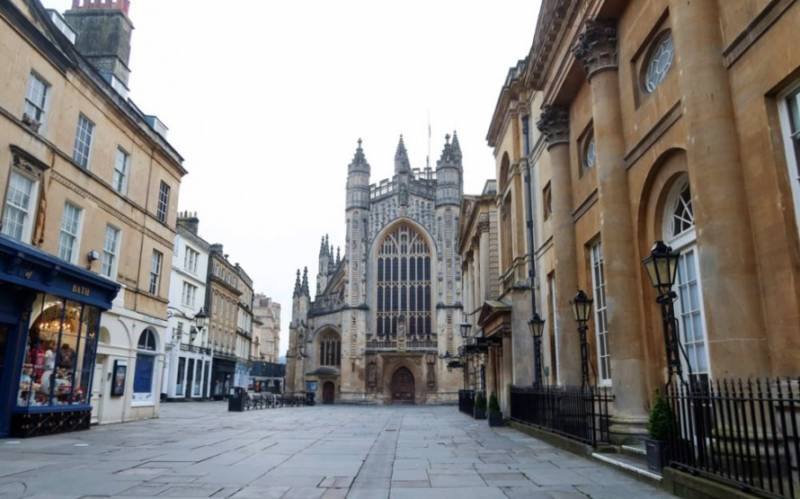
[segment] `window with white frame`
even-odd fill
[[[197,274],[197,269],[199,257],[199,252],[187,246],[185,249],[184,260],[184,269],[188,272],[193,274]]]
[[[183,282],[182,299],[182,305],[189,307],[194,307],[196,298],[197,286],[191,284],[187,282]]]
[[[74,146],[73,159],[80,167],[88,169],[92,142],[95,125],[87,118],[82,113],[79,117],[76,133]]]
[[[2,233],[16,240],[29,243],[32,235],[38,182],[14,170],[11,169],[6,194],[2,220]]]
[[[24,115],[35,122],[40,124],[44,122],[46,108],[47,96],[49,89],[49,85],[36,73],[32,72],[29,77],[28,86],[25,99],[24,108]]]
[[[591,256],[592,280],[595,309],[595,326],[598,364],[598,380],[601,385],[607,385],[611,384],[611,369],[608,336],[609,332],[608,325],[605,278],[604,273],[604,260],[601,242],[599,241],[594,244],[590,247]]]
[[[166,223],[168,214],[170,193],[170,186],[162,181],[159,188],[159,193],[157,209],[157,214],[156,212],[157,219],[163,223]]]
[[[110,225],[107,225],[105,235],[102,259],[101,272],[105,276],[113,279],[116,278],[117,265],[120,239],[120,230]]]
[[[151,266],[148,291],[152,295],[158,295],[160,285],[160,281],[163,259],[163,254],[157,250],[153,250],[151,261]]]
[[[794,201],[795,214],[795,218],[798,228],[800,232],[800,86],[797,86],[780,99],[780,117],[782,129],[790,183]]]
[[[707,343],[699,265],[691,191],[688,178],[684,177],[675,184],[666,204],[667,208],[664,225],[665,239],[672,248],[680,254],[675,286],[677,295],[676,310],[680,331],[681,341],[690,365],[683,368],[690,367],[693,375],[710,375],[710,370]],[[687,359],[681,358],[684,363]]]
[[[124,195],[127,194],[129,170],[130,156],[127,152],[120,147],[117,147],[114,169],[112,181],[112,186],[116,192]]]
[[[81,223],[82,209],[68,202],[65,204],[62,216],[59,238],[59,245],[58,254],[61,259],[71,263],[76,263],[79,251],[80,237],[80,227]]]

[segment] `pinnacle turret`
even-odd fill
[[[407,151],[404,142],[402,134],[400,136],[395,155],[395,174],[410,173],[411,169]]]
[[[338,265],[341,261],[340,247],[337,246],[336,257],[336,264]]]
[[[306,296],[310,295],[308,279],[308,268],[304,267],[302,279],[302,283],[300,287],[300,294],[302,294]],[[299,270],[298,273],[299,275]]]
[[[366,159],[365,155],[362,148],[362,140],[360,137],[357,142],[358,144],[356,151],[355,151],[353,159],[349,165],[348,170],[351,171],[361,171],[369,173],[370,169],[370,166]]]
[[[326,237],[322,236],[321,241],[319,255],[321,257],[325,256],[327,247],[325,243],[325,238]]]
[[[451,148],[452,154],[455,160],[460,163],[462,158],[462,154],[456,131],[454,131],[453,135],[453,139],[451,144]]]
[[[301,281],[300,270],[298,269],[296,273],[296,280],[293,295],[293,297],[296,297],[300,296],[301,292]]]

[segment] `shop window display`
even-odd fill
[[[18,407],[38,407],[88,404],[89,385],[94,363],[99,312],[96,308],[48,295],[39,295],[35,301],[32,311],[18,393]]]

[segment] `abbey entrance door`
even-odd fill
[[[333,382],[328,381],[323,384],[323,391],[322,396],[323,400],[323,404],[333,404],[335,399],[335,386]]]
[[[414,378],[411,372],[406,367],[401,367],[393,373],[391,384],[392,400],[393,403],[404,404],[414,404]]]

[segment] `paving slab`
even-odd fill
[[[458,412],[454,406],[417,407],[321,406],[228,413],[225,403],[211,402],[163,403],[159,419],[96,427],[84,432],[22,440],[0,440],[0,498],[76,499],[168,497],[205,497],[239,499],[345,499],[433,498],[444,499],[542,498],[546,499],[671,497],[656,488],[592,461],[566,452],[509,428],[489,428],[485,421],[477,421]]]

